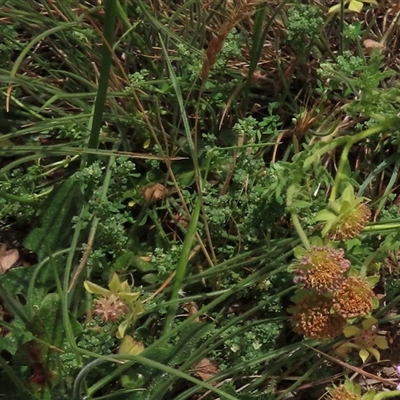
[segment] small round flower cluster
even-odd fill
[[[355,343],[361,348],[372,348],[375,346],[376,342],[376,338],[377,334],[375,329],[371,328],[369,329],[364,329],[359,332],[360,333],[355,336]]]
[[[343,249],[335,249],[328,247],[318,247],[314,246],[302,258],[297,265],[295,283],[306,289],[314,289],[321,293],[334,291],[338,289],[343,281],[344,277],[343,274],[350,268],[350,262],[344,258],[344,253]]]
[[[332,300],[328,297],[317,292],[314,291],[308,292],[301,297],[296,304],[296,311],[292,317],[295,324],[294,330],[298,333],[320,340],[334,337],[341,333],[346,321],[339,315],[331,314],[330,310],[333,304]]]
[[[336,227],[329,232],[329,238],[333,240],[344,241],[356,237],[364,228],[369,221],[371,216],[371,212],[367,205],[363,203],[359,203],[352,208],[346,213],[342,215],[339,222]]]
[[[114,294],[105,295],[94,301],[93,315],[97,315],[101,317],[104,322],[111,321],[116,321],[128,313],[129,309],[125,302],[118,296]]]
[[[374,294],[365,279],[360,277],[350,276],[344,281],[339,289],[333,294],[333,309],[340,315],[345,318],[363,317],[369,314],[372,309],[372,301]]]
[[[344,327],[347,318],[363,317],[371,313],[373,306],[373,300],[374,294],[365,278],[345,275],[350,267],[350,262],[345,258],[343,249],[336,249],[325,246],[320,248],[315,246],[306,251],[295,266],[295,283],[299,284],[300,288],[296,297],[292,318],[295,332],[320,340],[331,338],[340,334]]]

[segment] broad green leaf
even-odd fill
[[[304,256],[307,252],[307,251],[304,247],[298,246],[294,248],[294,256],[299,259],[300,258]]]
[[[79,185],[75,177],[70,177],[60,185],[55,187],[40,207],[39,214],[39,223],[40,227],[33,230],[27,237],[24,243],[27,248],[37,253],[40,260],[47,256],[49,252],[53,253],[57,250],[64,248],[69,245],[72,228],[72,218],[79,214],[79,200],[81,196]]]
[[[155,284],[160,281],[158,280],[160,279],[159,275],[150,273],[143,276],[142,279],[143,281],[151,284]]]
[[[323,242],[321,238],[322,237],[316,236],[314,236],[309,239],[310,243],[312,246],[316,246],[320,247],[323,246]]]
[[[318,222],[321,221],[328,221],[337,218],[337,216],[333,213],[330,211],[325,209],[318,212],[314,218],[314,221]]]
[[[126,270],[133,262],[135,257],[133,252],[131,251],[126,251],[119,257],[118,257],[114,264],[114,270],[117,271],[122,270]]]
[[[0,277],[0,281],[14,294],[12,295],[22,295],[25,299],[28,292],[29,283],[32,276],[34,272],[36,267],[21,267],[11,269],[7,274]],[[41,281],[39,287],[39,284],[37,290],[41,292],[45,282]],[[49,285],[54,283],[54,278],[52,277],[51,282],[52,283],[48,282]]]
[[[354,201],[350,202],[346,200],[342,202],[341,210],[341,214],[344,214],[350,211],[354,208]]]
[[[9,331],[6,336],[1,338],[0,343],[0,350],[5,350],[11,354],[15,354],[18,349],[22,344],[31,340],[34,338],[31,332],[27,330],[22,320],[16,316],[11,323],[11,327],[7,327]]]
[[[313,164],[319,161],[320,160],[320,156],[317,154],[312,154],[304,161],[303,168],[303,172],[305,172],[311,164]]]
[[[296,209],[309,208],[311,207],[312,203],[310,202],[299,200],[295,200],[297,201],[293,202],[292,207]]]
[[[346,201],[348,202],[352,202],[354,199],[354,189],[352,185],[347,185],[347,186],[343,192],[341,198]]]
[[[13,358],[13,366],[29,371],[29,375],[24,376],[25,386],[32,394],[34,399],[47,400],[51,400],[51,391],[59,382],[60,378],[58,373],[57,356],[53,351],[50,351],[47,345],[39,343],[33,339],[32,341],[24,343],[18,350]]]
[[[143,272],[155,271],[156,269],[156,267],[151,263],[142,259],[143,258],[139,257],[135,256],[132,262],[132,265],[140,271]]]
[[[356,247],[361,245],[362,242],[361,241],[358,237],[354,238],[353,238],[346,241],[346,246],[347,250],[350,250]]]
[[[60,315],[62,314],[61,307],[61,301],[59,295],[56,293],[52,293],[47,295],[40,304],[37,312],[33,319],[28,326],[31,332],[37,337],[52,346],[61,347],[64,341],[65,333],[63,324]]]
[[[16,366],[25,366],[29,367],[28,371],[32,376],[39,375],[37,380],[28,376],[29,380],[29,390],[39,395],[36,397],[44,400],[50,399],[54,388],[60,381],[59,372],[59,357],[62,353],[65,342],[65,331],[62,317],[61,301],[58,293],[51,293],[46,296],[38,306],[38,310],[33,318],[26,326],[29,330],[35,336],[36,340],[32,340],[21,345],[13,358],[13,364]],[[74,318],[70,317],[74,336],[79,335],[82,329]]]

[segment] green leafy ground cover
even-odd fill
[[[396,367],[400,362],[397,328],[399,295],[398,272],[400,215],[397,178],[399,174],[399,8],[396,2],[354,1],[157,1],[17,1],[0,1],[0,226],[0,394],[8,399],[244,399],[353,399],[376,400],[399,395]]]

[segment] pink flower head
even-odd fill
[[[302,288],[309,289],[314,289],[321,294],[338,290],[343,282],[344,278],[344,273],[350,268],[350,261],[344,258],[344,250],[331,248],[327,246],[321,247],[313,246],[303,254],[301,259],[296,262],[295,269],[295,275],[294,283],[299,284]]]

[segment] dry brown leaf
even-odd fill
[[[163,185],[159,183],[155,183],[155,184],[150,185],[142,189],[141,190],[142,196],[143,194],[144,199],[150,203],[155,202],[162,199],[166,196],[168,192],[167,188]]]
[[[188,317],[189,317],[197,313],[199,310],[195,302],[188,302],[190,303],[186,303],[184,306],[188,313]],[[201,322],[200,318],[198,317],[193,321],[196,322]]]
[[[390,7],[390,12],[391,14],[395,14],[400,11],[400,4],[396,3],[396,1],[392,0],[394,1],[389,1],[390,5],[391,9]]]
[[[186,228],[187,227],[189,223],[189,219],[187,217],[180,213],[177,213],[173,215],[173,219],[175,223],[179,223],[182,227]]]
[[[384,45],[374,40],[370,39],[367,39],[363,41],[363,45],[365,48],[367,52],[371,52],[374,49],[378,49],[382,50],[386,47]]]
[[[19,253],[17,249],[9,249],[11,250],[6,250],[1,252],[0,255],[0,275],[4,274],[8,270],[18,261],[19,257]]]
[[[194,372],[204,381],[208,380],[214,376],[219,373],[219,369],[215,362],[208,358],[203,358],[194,368]],[[212,382],[213,386],[214,385],[218,382]]]

